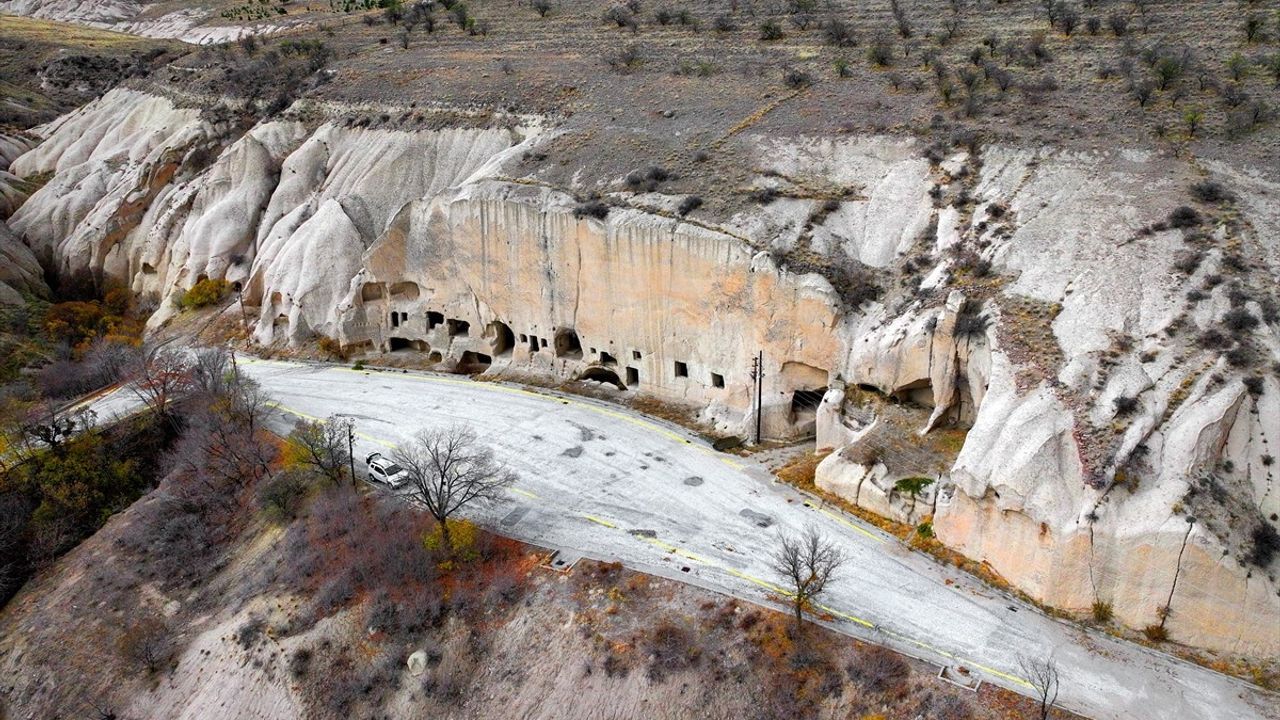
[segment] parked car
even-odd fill
[[[393,488],[397,488],[408,481],[408,473],[393,461],[379,453],[375,452],[366,457],[366,464],[368,468],[369,478],[373,481],[383,483]]]

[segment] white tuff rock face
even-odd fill
[[[13,229],[62,272],[84,269],[122,279],[138,292],[166,299],[153,324],[173,316],[173,298],[204,276],[241,284],[258,342],[297,345],[327,335],[357,352],[413,352],[448,369],[587,379],[698,407],[701,419],[742,435],[755,427],[750,362],[764,354],[763,426],[775,437],[817,431],[819,446],[837,449],[818,469],[819,485],[883,514],[914,523],[929,519],[942,542],[989,564],[1017,587],[1051,605],[1082,612],[1101,601],[1133,628],[1158,622],[1157,607],[1169,604],[1166,626],[1174,640],[1262,657],[1280,651],[1277,560],[1262,568],[1245,563],[1251,530],[1280,512],[1270,445],[1280,441],[1280,386],[1268,367],[1280,354],[1274,327],[1266,321],[1242,332],[1255,356],[1229,361],[1194,342],[1235,305],[1264,318],[1276,271],[1277,209],[1253,188],[1275,189],[1269,180],[1220,167],[1213,171],[1237,192],[1239,220],[1199,228],[1218,235],[1193,273],[1173,269],[1171,260],[1197,239],[1189,229],[1139,230],[1166,217],[1199,174],[1180,161],[1134,153],[1078,154],[990,146],[931,166],[912,142],[882,138],[759,140],[760,184],[795,182],[854,189],[809,232],[801,229],[818,201],[784,200],[716,227],[618,207],[602,219],[576,216],[572,197],[560,190],[505,179],[502,168],[546,136],[532,127],[395,131],[269,121],[238,137],[161,98],[120,89],[39,131],[45,142],[14,162],[16,175],[55,174],[12,218]],[[858,259],[890,293],[850,308],[825,278],[788,272],[777,258],[799,248],[838,264]],[[1191,285],[1214,285],[1200,303],[1184,298]],[[919,478],[933,481],[912,497],[898,483]],[[1208,274],[1229,274],[1228,282],[1205,283]]]
[[[284,29],[284,24],[204,25],[215,16],[212,9],[184,8],[173,10],[150,11],[147,4],[136,0],[0,0],[0,13],[28,16],[48,20],[65,22],[153,38],[175,39],[194,44],[214,44],[236,40],[247,35],[274,33]]]

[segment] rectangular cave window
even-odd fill
[[[528,338],[529,345],[529,349],[530,353],[534,353],[538,352],[539,348],[539,339],[534,335],[529,335]]]
[[[520,343],[524,343],[528,342],[528,340],[527,335],[522,333],[523,334],[519,334],[518,338]]]
[[[718,388],[724,388],[725,384],[723,375],[712,372],[711,375],[711,383],[713,387]]]
[[[681,378],[687,378],[689,375],[687,363],[680,361],[674,361],[674,368],[675,376]]]
[[[427,322],[427,327],[429,331],[444,322],[444,317],[441,313],[430,311],[426,312]]]
[[[641,351],[637,350],[633,350],[632,353],[633,359],[638,360],[642,359],[642,356]]]
[[[447,321],[448,332],[449,336],[461,336],[469,334],[469,322],[455,319],[451,319]]]
[[[540,338],[540,344],[541,348],[546,348],[548,347],[548,343],[547,339],[543,338]]]
[[[633,367],[628,366],[626,369],[626,383],[629,387],[632,386],[638,385],[640,381],[640,374],[638,369]]]
[[[602,364],[607,365],[616,365],[617,363],[616,359],[607,351],[601,351],[600,356],[600,360]]]
[[[391,314],[391,323],[392,327],[400,327],[400,316],[399,312],[393,311]]]

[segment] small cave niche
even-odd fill
[[[465,336],[469,335],[470,329],[470,323],[466,321],[458,319],[449,319],[446,323],[449,337],[454,337]]]
[[[638,368],[628,366],[626,369],[626,384],[633,387],[636,386],[640,383],[640,372]]]
[[[556,331],[554,338],[554,348],[556,357],[572,359],[581,359],[583,355],[582,347],[576,331],[570,328],[562,328]]]
[[[427,329],[431,330],[444,322],[444,317],[442,313],[431,311],[426,312],[427,324]]]
[[[367,302],[382,300],[386,297],[386,288],[384,283],[367,283],[362,286],[361,293],[362,301]]]
[[[406,350],[421,352],[427,352],[431,349],[425,341],[398,337],[389,337],[389,348],[391,352]]]
[[[493,355],[497,357],[505,357],[511,355],[515,342],[514,334],[509,326],[502,322],[494,320],[487,326],[485,335],[489,340]]]
[[[602,350],[600,353],[600,360],[601,364],[609,366],[617,366],[617,359],[611,353]]]

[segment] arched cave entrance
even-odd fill
[[[489,368],[492,362],[492,357],[486,354],[469,351],[463,353],[457,367],[457,372],[468,374],[483,372]]]
[[[613,385],[620,390],[627,390],[626,386],[615,372],[609,369],[597,366],[586,369],[579,377],[580,380],[590,380]]]

